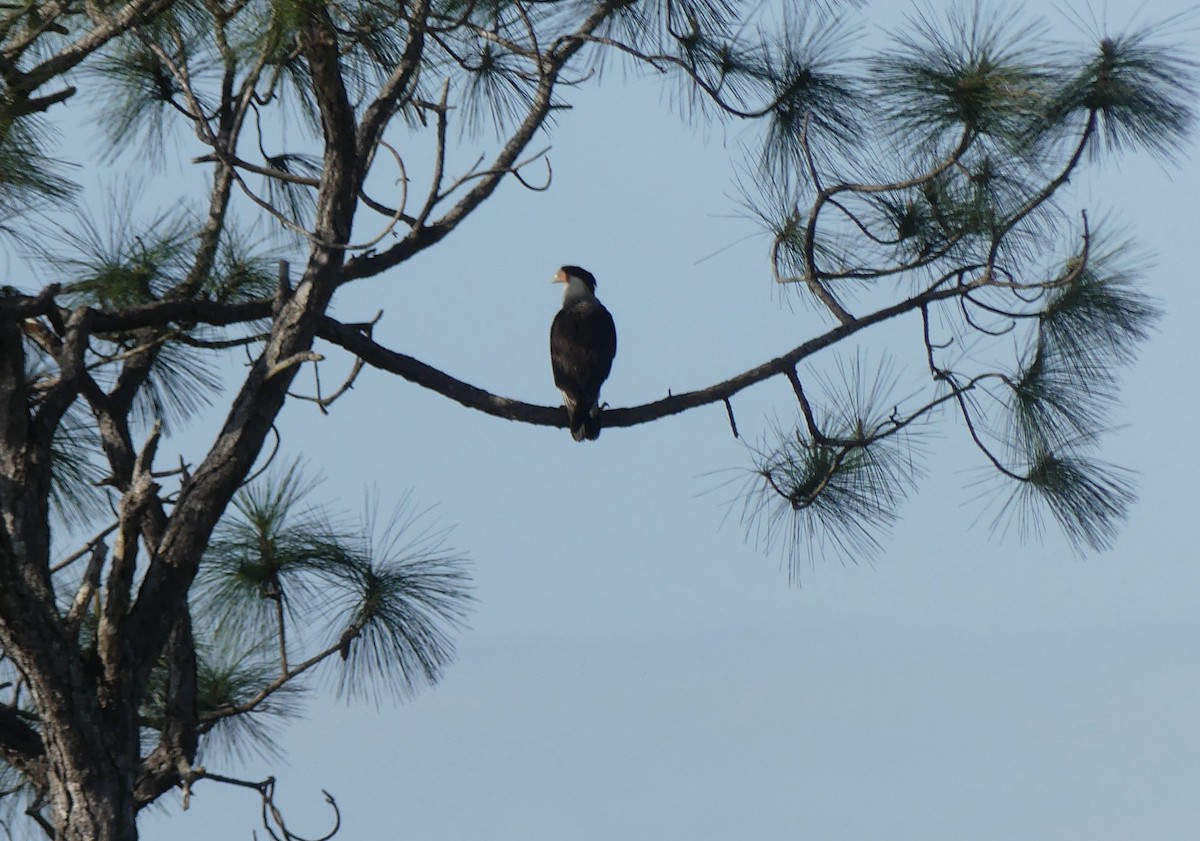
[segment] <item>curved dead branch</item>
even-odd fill
[[[328,841],[340,831],[341,815],[335,799],[328,791],[322,789],[323,798],[333,811],[333,826],[321,836],[308,837],[299,835],[289,829],[286,821],[275,801],[276,778],[272,776],[260,781],[246,780],[212,772],[198,766],[185,768],[180,775],[184,788],[184,809],[188,807],[192,785],[201,780],[210,780],[227,785],[254,790],[261,797],[262,823],[264,829],[274,841]]]
[[[986,284],[986,279],[979,279],[957,286],[944,288],[940,284],[898,303],[840,325],[803,343],[784,354],[730,378],[705,388],[667,396],[659,400],[633,407],[605,410],[600,414],[604,428],[635,426],[712,403],[724,401],[746,388],[775,376],[787,377],[798,362],[866,328],[902,314],[927,307],[930,303],[955,297]],[[568,424],[564,408],[542,406],[492,394],[486,390],[457,379],[419,360],[380,345],[358,328],[324,317],[317,327],[317,336],[349,351],[369,365],[394,374],[445,396],[467,407],[495,416],[530,424],[565,428]]]

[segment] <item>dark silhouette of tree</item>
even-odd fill
[[[413,501],[357,524],[315,502],[300,467],[268,464],[279,443],[273,427],[299,369],[336,352],[354,360],[341,389],[309,397],[324,411],[371,365],[479,411],[527,424],[566,427],[566,411],[499,396],[373,340],[373,320],[349,324],[328,314],[338,288],[386,272],[445,240],[507,180],[548,190],[553,170],[537,144],[579,87],[602,83],[601,64],[619,62],[665,80],[686,120],[747,122],[761,138],[740,178],[747,207],[770,234],[773,278],[815,303],[831,326],[756,367],[707,387],[601,413],[605,430],[634,426],[723,401],[736,435],[731,397],[769,377],[787,379],[795,394],[795,422],[750,448],[743,512],[748,531],[799,560],[811,540],[855,554],[871,551],[921,473],[910,431],[939,412],[955,419],[1008,490],[1002,513],[1033,529],[1047,512],[1081,548],[1107,547],[1134,498],[1129,476],[1096,456],[1121,364],[1128,361],[1156,318],[1127,243],[1056,201],[1089,162],[1137,150],[1171,160],[1191,129],[1196,66],[1170,36],[1178,20],[1066,46],[977,5],[941,17],[919,12],[880,54],[860,54],[842,21],[854,3],[810,3],[781,15],[738,0],[11,0],[0,5],[0,229],[54,280],[41,288],[15,277],[0,295],[0,799],[62,841],[135,839],[137,813],[168,790],[208,779],[255,787],[272,837],[293,837],[273,803],[273,781],[237,781],[197,763],[201,745],[270,748],[271,718],[296,713],[293,690],[318,671],[347,693],[407,694],[439,677],[468,600],[464,563]],[[46,143],[81,105],[105,115],[85,168],[116,159],[137,167],[167,155],[166,137],[183,138],[209,179],[205,209],[133,226],[119,201],[104,224],[68,212],[78,189]],[[888,387],[893,370],[853,361],[816,382],[798,366],[820,351],[904,318],[928,365],[927,392],[896,402]],[[225,384],[210,362],[232,347],[251,360],[209,449],[176,466],[155,463],[158,444]],[[233,209],[285,230],[292,242],[278,253],[257,251]],[[495,132],[491,155],[463,168],[452,153],[463,132]]]

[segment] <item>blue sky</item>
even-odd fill
[[[328,418],[299,402],[281,420],[288,453],[305,455],[325,476],[324,497],[352,508],[373,485],[387,504],[409,489],[455,529],[451,541],[473,557],[477,605],[443,682],[401,706],[344,705],[314,691],[309,715],[283,732],[286,760],[208,767],[253,779],[275,774],[293,831],[311,838],[326,829],[322,788],[342,805],[344,840],[390,838],[450,841],[716,841],[720,839],[1191,839],[1200,825],[1200,726],[1197,722],[1200,574],[1192,541],[1197,455],[1189,435],[1200,408],[1195,386],[1200,344],[1195,200],[1200,188],[1193,147],[1181,167],[1165,167],[1143,155],[1088,168],[1064,204],[1110,211],[1156,258],[1144,281],[1166,311],[1160,328],[1124,379],[1120,423],[1103,456],[1140,472],[1141,498],[1112,552],[1080,559],[1050,526],[1042,543],[996,534],[972,484],[984,465],[959,426],[942,422],[925,441],[930,472],[873,564],[814,555],[793,588],[779,558],[746,544],[722,471],[746,462],[719,405],[576,444],[565,431],[519,425],[480,415],[395,378],[369,370]],[[565,262],[592,269],[618,326],[621,347],[604,399],[621,407],[714,382],[788,349],[822,328],[815,312],[782,304],[770,281],[766,241],[739,212],[732,179],[742,128],[691,128],[672,114],[659,83],[614,72],[562,114],[553,138],[554,187],[540,195],[510,185],[441,247],[338,298],[335,312],[350,321],[385,313],[375,338],[493,392],[533,402],[555,403],[545,336],[562,294],[549,278]],[[250,837],[259,807],[251,794],[203,782],[185,814],[172,797],[142,823],[144,838]],[[765,383],[733,401],[740,428],[751,438],[793,407],[783,381]],[[919,322],[867,337],[864,351],[898,356],[900,388],[922,376],[906,357],[919,345]],[[1167,16],[1178,4],[1111,2],[1108,21]],[[871,3],[862,15],[867,39],[880,39],[903,5]],[[171,168],[148,179],[152,194],[176,190],[183,176]],[[857,351],[846,348],[813,361],[821,371]],[[205,441],[202,425],[177,445],[187,449]]]

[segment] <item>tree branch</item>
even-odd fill
[[[27,95],[51,79],[66,73],[112,39],[128,31],[140,21],[147,19],[170,7],[175,0],[131,0],[114,15],[96,15],[99,19],[93,29],[27,72],[15,72],[5,74],[11,96]],[[17,35],[0,53],[6,63],[14,65],[44,31],[45,27],[29,29]],[[62,3],[64,10],[70,3]]]
[[[17,769],[39,787],[45,786],[44,747],[41,738],[36,730],[29,726],[16,711],[4,705],[0,705],[0,759]]]
[[[935,301],[952,298],[985,284],[980,279],[958,286],[942,288],[941,282],[919,294],[839,326],[811,339],[782,355],[733,377],[703,389],[672,395],[657,401],[627,408],[605,410],[600,414],[604,428],[627,427],[649,422],[707,404],[724,401],[746,388],[775,376],[786,377],[799,361],[866,328],[905,313],[920,309]],[[317,328],[317,336],[344,348],[374,367],[387,371],[445,396],[465,406],[491,415],[534,425],[567,427],[566,409],[535,405],[496,395],[464,382],[412,357],[385,348],[357,329],[325,316]]]
[[[148,805],[181,779],[180,767],[189,767],[194,759],[198,745],[198,722],[195,643],[192,635],[190,614],[186,608],[179,619],[168,643],[165,657],[168,669],[167,689],[159,744],[142,762],[134,794],[138,805]]]
[[[562,70],[570,59],[587,43],[587,39],[620,3],[609,0],[598,4],[573,35],[560,37],[542,56],[540,77],[526,116],[494,160],[486,175],[443,216],[431,224],[417,226],[399,243],[380,253],[360,256],[347,261],[341,273],[341,283],[376,275],[397,265],[443,239],[496,190],[504,176],[508,174],[551,112],[554,93]]]
[[[157,301],[110,312],[93,310],[92,332],[97,333],[117,333],[148,326],[160,326],[172,323],[201,323],[218,326],[250,322],[272,317],[271,298],[259,298],[250,301],[226,303],[201,299],[167,300]]]
[[[429,0],[417,0],[408,18],[408,37],[400,59],[376,97],[364,111],[359,127],[356,141],[357,153],[361,168],[365,171],[367,162],[373,158],[375,150],[389,121],[408,96],[416,80],[424,51],[426,18],[429,12]]]
[[[128,678],[123,672],[128,654],[125,627],[136,565],[138,536],[142,529],[142,515],[153,502],[159,486],[153,481],[151,468],[161,433],[161,423],[156,423],[150,436],[134,464],[128,489],[121,499],[119,514],[119,526],[114,540],[113,557],[106,583],[105,599],[97,632],[97,649],[104,667],[106,678],[111,685]]]

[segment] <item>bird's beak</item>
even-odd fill
[[[551,281],[553,283],[567,283],[567,278],[564,272],[560,270],[553,277]]]

